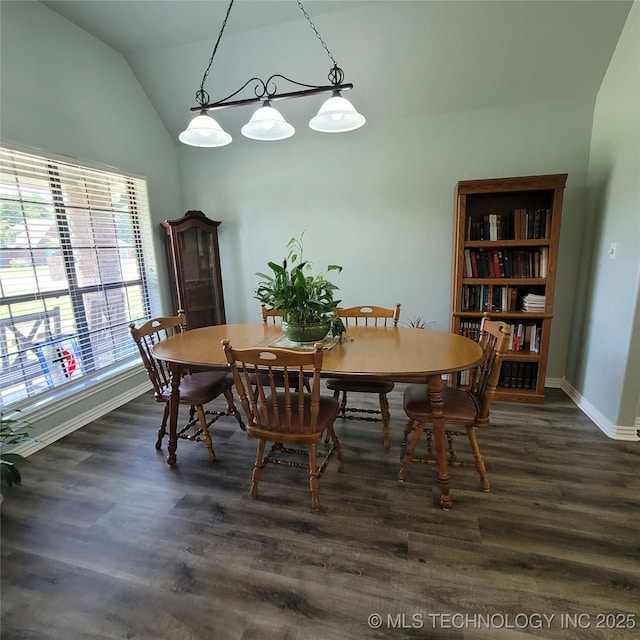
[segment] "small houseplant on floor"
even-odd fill
[[[22,463],[26,462],[26,458],[19,454],[8,452],[4,452],[5,447],[10,447],[17,444],[34,440],[25,429],[28,426],[26,422],[13,419],[5,418],[4,414],[0,413],[0,477],[1,483],[10,487],[14,484],[21,484],[21,475],[18,468]]]
[[[344,329],[341,320],[334,314],[341,300],[334,300],[334,292],[339,289],[325,276],[331,271],[341,272],[342,266],[329,264],[325,272],[313,274],[313,264],[303,258],[303,234],[298,238],[291,238],[287,244],[288,254],[281,264],[268,262],[272,275],[259,272],[255,274],[261,279],[255,292],[255,298],[267,306],[282,311],[282,331],[289,340],[296,342],[311,342],[321,340],[329,334],[340,336]]]

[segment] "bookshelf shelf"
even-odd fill
[[[529,403],[543,403],[553,306],[563,196],[567,174],[460,181],[456,187],[451,303],[451,331],[476,339],[483,313],[488,312],[492,318],[505,320],[512,326],[513,348],[505,358],[496,395],[496,400]]]

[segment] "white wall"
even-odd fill
[[[3,140],[41,148],[83,160],[100,163],[146,176],[157,241],[159,274],[165,300],[169,300],[162,237],[157,223],[166,218],[183,214],[182,210],[176,147],[123,57],[39,3],[29,2],[3,2],[1,9],[1,132]],[[83,416],[85,421],[94,420],[101,404],[108,410],[114,407],[114,398],[125,397],[147,380],[144,372],[102,392],[53,412],[49,406],[40,420],[33,421],[34,435]]]
[[[636,437],[634,424],[637,420],[640,397],[640,326],[639,322],[640,266],[640,45],[640,4],[636,2],[632,8],[598,95],[594,115],[588,179],[589,237],[592,253],[586,253],[580,267],[583,275],[574,323],[574,332],[566,375],[568,381],[580,396],[586,407],[598,412],[609,425],[610,435]],[[609,259],[608,251],[613,242],[617,245],[616,260]]]
[[[548,374],[550,378],[562,378],[573,306],[579,248],[583,233],[586,176],[592,105],[579,100],[540,103],[366,123],[364,128],[343,135],[325,135],[303,132],[288,140],[271,144],[240,140],[219,150],[180,149],[183,191],[190,208],[202,209],[212,218],[224,221],[220,228],[225,299],[228,321],[248,321],[257,318],[259,305],[251,296],[257,282],[255,271],[264,271],[267,260],[282,260],[287,239],[306,230],[307,255],[321,268],[330,263],[341,263],[345,270],[335,278],[346,304],[377,303],[388,307],[400,301],[405,319],[421,314],[427,321],[435,320],[438,329],[448,331],[454,188],[457,180],[567,172],[569,176],[562,225],[556,301]]]

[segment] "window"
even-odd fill
[[[15,406],[34,396],[63,388],[71,389],[75,381],[85,383],[136,355],[137,351],[128,331],[128,324],[149,319],[157,290],[145,180],[138,178],[2,148],[0,154],[0,406]]]

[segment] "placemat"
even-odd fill
[[[283,335],[269,344],[268,347],[283,348],[300,351],[313,351],[314,349],[315,342],[321,342],[323,345],[323,350],[331,350],[339,341],[339,336],[329,337],[321,341],[309,342],[295,342],[290,340],[285,336]]]

